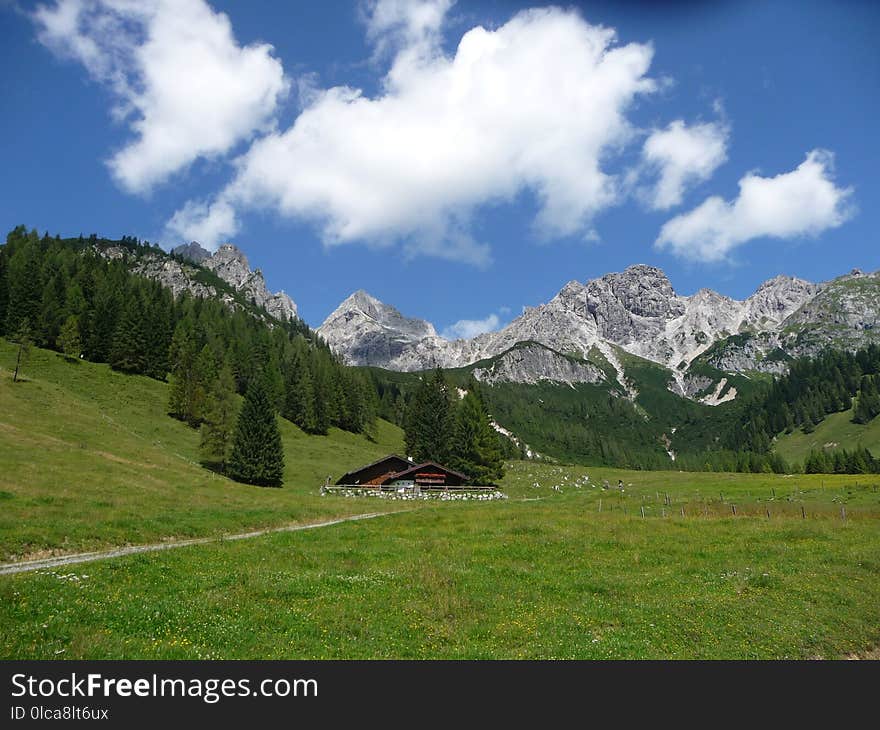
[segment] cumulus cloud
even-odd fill
[[[488,332],[496,331],[500,325],[499,317],[495,314],[491,314],[485,318],[480,320],[474,320],[462,319],[447,327],[442,331],[441,336],[446,339],[452,340],[457,339],[469,339]]]
[[[739,196],[732,203],[713,195],[692,211],[678,216],[665,223],[655,243],[657,248],[671,251],[684,258],[708,262],[725,260],[730,251],[750,240],[761,237],[787,239],[808,235],[816,235],[828,229],[840,226],[852,215],[851,197],[853,188],[839,188],[832,182],[833,156],[830,152],[816,149],[808,153],[805,160],[795,170],[768,178],[751,173],[739,180]]]
[[[373,0],[366,4],[365,21],[368,41],[375,45],[379,56],[395,44],[412,50],[435,44],[439,39],[439,33],[446,15],[453,4],[453,0]]]
[[[727,158],[726,154],[729,129],[725,124],[717,122],[687,126],[683,120],[676,120],[663,129],[653,131],[645,141],[642,151],[642,160],[646,173],[656,175],[656,182],[650,190],[643,191],[643,195],[650,207],[656,210],[665,210],[681,203],[686,189],[691,186],[709,179],[714,172]]]
[[[362,241],[375,246],[402,244],[405,251],[485,264],[490,254],[487,246],[473,239],[469,223],[478,207],[512,201],[525,190],[533,193],[539,204],[535,230],[545,237],[588,234],[595,214],[621,198],[619,179],[603,168],[603,162],[634,137],[626,113],[633,100],[657,87],[646,75],[652,58],[651,46],[634,43],[617,45],[614,30],[589,24],[575,12],[552,8],[523,11],[495,30],[475,27],[464,35],[452,56],[441,51],[438,29],[450,2],[386,2],[376,3],[366,29],[374,43],[396,28],[397,49],[377,96],[368,98],[360,89],[336,87],[316,92],[290,129],[265,135],[239,160],[237,176],[216,198],[239,211],[257,208],[274,210],[286,217],[311,220],[320,228],[326,246]]]
[[[114,116],[121,121],[127,120],[134,138],[108,160],[108,165],[117,182],[129,192],[145,193],[198,158],[222,155],[239,142],[272,125],[276,108],[288,87],[280,61],[273,57],[270,44],[237,45],[228,16],[214,10],[202,0],[56,0],[53,4],[38,6],[32,17],[37,26],[39,40],[57,54],[80,62],[94,79],[107,86],[115,96]]]
[[[210,204],[204,201],[188,201],[184,207],[177,211],[167,225],[168,231],[177,237],[186,241],[197,241],[203,246],[211,250],[215,250],[221,242],[234,236],[239,230],[234,210],[225,200],[219,200]]]

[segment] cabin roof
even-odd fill
[[[414,461],[396,454],[390,454],[375,461],[357,468],[349,471],[342,475],[336,484],[348,483],[345,481],[354,475],[381,464],[385,462],[395,461],[402,464],[413,465]],[[397,471],[396,467],[388,471]]]
[[[409,475],[429,467],[435,468],[444,472],[449,475],[453,475],[458,477],[463,481],[467,481],[469,477],[462,473],[444,466],[434,461],[428,461],[420,464],[416,464],[401,472],[389,476],[389,480],[395,480],[405,478]]]

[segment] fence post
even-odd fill
[[[644,506],[641,506],[640,509],[641,513],[641,517],[644,518],[645,516],[645,511]]]
[[[601,512],[602,510],[602,501],[600,497],[598,504],[598,511]]]
[[[804,505],[801,505],[802,518],[806,520],[806,516],[805,509]]]
[[[733,517],[737,515],[736,506],[734,503],[733,505],[731,505]]]
[[[681,517],[685,517],[685,511],[684,506],[682,506],[680,511]]]
[[[842,506],[841,509],[841,516],[844,522],[847,518],[846,514],[846,510],[845,506]]]
[[[766,509],[766,515],[769,520],[770,518],[770,511],[768,506]]]

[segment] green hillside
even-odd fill
[[[240,484],[202,468],[198,462],[199,432],[166,415],[169,385],[154,379],[115,372],[106,365],[79,361],[69,362],[56,353],[35,348],[23,370],[26,381],[12,384],[16,347],[0,339],[0,557],[2,561],[56,551],[74,551],[106,545],[147,542],[163,538],[198,536],[357,512],[362,505],[344,500],[319,497],[318,488],[325,478],[402,448],[402,431],[388,422],[379,421],[375,441],[333,428],[327,436],[309,436],[290,423],[280,418],[286,467],[283,489],[267,489]]]
[[[778,437],[773,448],[788,461],[802,461],[807,457],[811,450],[844,448],[849,450],[857,446],[865,447],[875,456],[880,456],[880,416],[865,424],[856,424],[852,422],[853,410],[848,410],[828,415],[815,428],[813,432],[806,434],[800,429]]]

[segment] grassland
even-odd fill
[[[339,432],[312,438],[285,423],[286,486],[279,490],[244,487],[206,472],[196,464],[197,433],[163,414],[168,386],[143,378],[121,376],[101,366],[66,362],[52,353],[35,351],[24,385],[10,383],[11,347],[0,344],[0,542],[6,557],[199,535],[404,506],[414,509],[374,520],[234,542],[222,542],[0,577],[0,658],[779,658],[838,657],[880,646],[880,477],[749,475],[637,471],[513,462],[503,483],[510,499],[498,502],[420,504],[320,497],[315,489],[325,476],[400,447],[400,431],[383,423],[377,443]]]
[[[194,547],[0,579],[0,655],[45,658],[778,658],[838,657],[880,644],[880,500],[874,485],[847,478],[736,477],[726,481],[723,503],[715,482],[692,483],[691,476],[624,473],[624,493],[601,489],[601,471],[583,480],[584,469],[513,464],[507,486],[512,495],[506,502],[437,504],[363,523],[346,524],[307,533],[274,535],[247,541]],[[848,505],[847,521],[840,519],[838,504]],[[732,517],[732,499],[742,508]]]
[[[402,448],[402,434],[396,426],[380,421],[376,442],[334,429],[327,437],[308,436],[287,421],[281,421],[285,455],[285,486],[281,489],[265,489],[238,484],[204,469],[198,463],[198,432],[165,415],[169,386],[152,379],[115,373],[106,366],[83,362],[67,362],[53,352],[35,349],[25,370],[26,382],[13,384],[14,347],[0,339],[0,561],[181,537],[196,537],[349,514],[362,508],[349,500],[320,498],[317,489],[327,476]]]
[[[778,453],[791,462],[803,462],[811,450],[818,449],[851,448],[860,445],[868,449],[875,456],[880,455],[880,416],[865,424],[856,424],[852,422],[853,410],[827,415],[812,433],[805,434],[799,429],[790,434],[783,435],[778,438],[774,447]]]

